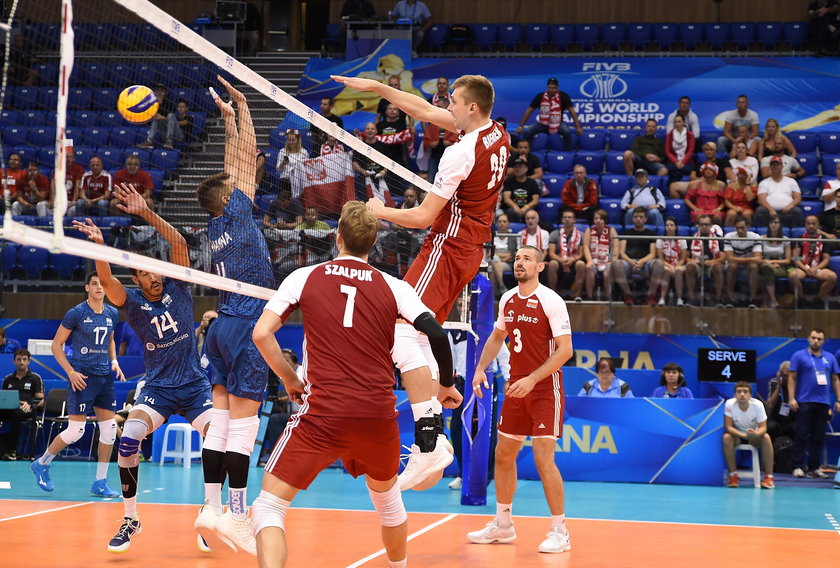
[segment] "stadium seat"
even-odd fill
[[[117,100],[121,90],[116,88],[102,88],[100,89],[94,89],[92,93],[92,108],[95,110],[100,110],[104,112],[111,111],[115,111],[117,104]],[[123,124],[125,123],[124,119],[120,118]]]
[[[578,145],[581,150],[594,151],[598,150],[603,152],[606,148],[607,136],[606,130],[594,129],[585,131],[578,139]]]
[[[42,169],[41,173],[51,179],[52,169],[55,163],[55,146],[53,145],[41,147],[36,160],[41,164]]]
[[[652,38],[653,43],[657,45],[659,50],[666,51],[671,50],[677,41],[679,28],[677,24],[663,23],[658,23],[653,25]],[[630,37],[633,31],[631,30],[628,34],[628,38],[631,41],[635,41]]]
[[[132,65],[125,63],[117,63],[109,65],[111,66],[106,75],[111,79],[107,82],[111,86],[117,88],[119,92],[126,87],[134,84],[134,68]]]
[[[36,247],[22,246],[18,252],[18,267],[22,269],[26,278],[31,279],[40,279],[44,270],[49,268],[50,264],[50,253],[45,249]]]
[[[18,111],[14,110],[3,109],[0,113],[0,122],[5,125],[14,125],[19,124],[20,117],[20,113]]]
[[[624,151],[630,149],[634,138],[640,135],[640,130],[614,130],[609,132],[609,147],[610,151]]]
[[[92,91],[87,88],[71,88],[68,97],[68,104],[67,109],[70,111],[90,110],[92,105]]]
[[[597,175],[601,173],[604,167],[604,162],[605,156],[603,151],[578,151],[575,155],[574,164],[583,164],[586,168],[589,175]]]
[[[822,131],[819,135],[819,149],[821,154],[840,154],[840,132]]]
[[[605,158],[606,170],[607,173],[618,174],[626,174],[623,161],[624,159],[624,153],[621,151],[608,151]]]
[[[71,280],[79,276],[79,274],[84,267],[83,260],[81,257],[65,254],[51,254],[51,266],[58,279],[65,280]]]
[[[433,24],[426,32],[424,36],[424,43],[426,51],[438,52],[442,51],[446,38],[448,30],[448,25],[444,24]]]
[[[30,133],[30,127],[14,126],[0,128],[0,139],[2,139],[3,144],[7,146],[14,146],[25,145],[29,143]]]
[[[799,163],[804,169],[807,175],[818,175],[818,168],[819,162],[817,158],[816,154],[809,154],[799,153],[796,158]]]
[[[631,24],[628,24],[626,31],[627,40],[636,51],[644,51],[648,46],[653,36],[653,25],[646,23],[635,23]],[[674,35],[676,35],[676,29],[674,26]]]
[[[756,38],[756,24],[752,22],[738,22],[730,24],[730,42],[734,45],[736,50],[743,51],[748,51]]]
[[[569,47],[574,41],[574,36],[575,30],[573,25],[557,24],[549,25],[550,42],[556,47],[557,51],[568,51]]]
[[[88,169],[90,160],[95,154],[96,149],[94,147],[79,145],[78,142],[75,142],[74,150],[75,156],[75,161],[81,165],[87,170]]]
[[[24,146],[18,146],[14,148],[14,153],[16,153],[20,156],[22,164],[28,164],[29,161],[39,161],[39,157],[41,152],[40,148],[33,146],[28,145]]]
[[[193,126],[192,135],[195,139],[199,140],[203,140],[206,127],[207,114],[203,112],[191,112],[187,114],[193,117]]]
[[[547,152],[543,161],[544,167],[546,171],[558,173],[567,173],[572,171],[574,164],[574,152],[564,152],[550,151]]]
[[[38,73],[39,78],[42,85],[55,83],[58,77],[58,65],[54,63],[40,63],[35,65],[35,69]]]
[[[86,128],[82,129],[82,144],[94,147],[107,146],[109,142],[109,130],[105,127],[93,127],[91,128]]]
[[[498,38],[498,26],[495,24],[476,24],[472,26],[474,44],[478,51],[491,51],[494,47]]]
[[[729,25],[725,23],[707,23],[704,27],[704,32],[705,40],[713,51],[722,51],[727,43],[729,42]]]
[[[840,162],[840,155],[833,155],[823,154],[821,161],[822,172],[824,177],[829,179],[835,177],[836,171],[837,163]]]
[[[606,50],[616,51],[620,50],[626,38],[626,29],[624,23],[610,23],[601,25],[601,40],[606,46]]]
[[[216,106],[215,103],[206,88],[197,88],[195,91],[194,105],[191,109],[198,112],[204,112],[212,115],[220,112]]]
[[[538,133],[530,140],[531,151],[537,153],[545,151],[549,149],[549,135],[545,133]]]
[[[689,208],[685,204],[684,200],[680,199],[666,199],[666,203],[665,216],[673,216],[676,220],[678,225],[689,225],[691,221]]]
[[[809,131],[798,131],[786,132],[787,137],[791,140],[798,153],[815,153],[817,149],[819,137],[816,133]]]
[[[566,151],[565,147],[565,143],[562,136],[559,132],[557,133],[548,135],[548,146],[550,150],[559,151]],[[572,147],[575,148],[575,134],[572,134]]]
[[[148,171],[153,182],[154,190],[154,194],[156,195],[164,189],[164,184],[165,172],[162,170],[154,168],[150,168],[146,171]]]
[[[609,225],[613,225],[618,231],[622,225],[623,227],[623,213],[620,204],[620,199],[606,198],[602,198],[599,202],[600,208],[604,209],[607,213],[607,220]]]
[[[828,268],[835,272],[838,276],[838,285],[836,288],[837,291],[840,291],[840,256],[834,255],[830,257],[829,264]]]
[[[539,199],[538,208],[538,212],[540,216],[540,220],[542,224],[551,224],[553,227],[559,223],[560,210],[562,209],[561,199],[557,198],[544,197]]]
[[[662,176],[650,174],[648,176],[649,184],[653,187],[662,190],[663,182],[667,183],[667,176]]]
[[[821,194],[822,182],[820,176],[806,176],[796,180],[799,186],[803,197],[810,196],[818,196]]]
[[[3,263],[0,267],[0,271],[4,278],[11,278],[14,270],[15,270],[18,264],[18,253],[21,245],[13,242],[0,240],[0,246],[3,250]]]
[[[106,64],[95,62],[77,62],[78,67],[76,72],[79,73],[79,82],[90,88],[100,88],[104,86],[110,85],[109,68]]]
[[[117,148],[107,147],[100,147],[97,152],[97,154],[103,162],[103,168],[107,170],[116,169],[121,169],[124,165],[124,155],[123,150]]]
[[[87,110],[68,112],[66,125],[72,127],[89,127],[100,126],[100,115],[98,112]]]
[[[42,106],[41,101],[41,87],[32,87],[20,86],[7,88],[11,93],[11,103],[13,107],[19,110],[41,110]]]
[[[140,148],[129,148],[125,150],[124,157],[127,158],[132,155],[136,155],[140,160],[141,164],[141,168],[148,170],[151,167],[150,162],[150,158],[151,154],[148,150]]]
[[[270,147],[278,150],[282,149],[285,145],[285,132],[280,128],[276,128],[269,133],[269,139],[268,137]]]
[[[55,143],[55,128],[47,126],[40,126],[40,127],[29,128],[29,142],[34,146],[47,146]]]
[[[575,40],[581,51],[592,51],[595,45],[599,40],[599,26],[596,24],[577,24],[575,27]]]
[[[816,215],[818,216],[822,214],[824,210],[824,204],[821,200],[807,199],[803,199],[799,205],[803,213],[803,216],[812,215]]]
[[[194,107],[195,92],[194,89],[188,88],[179,87],[171,90],[170,92],[172,99],[173,103],[177,103],[178,99],[184,99],[187,103],[189,109],[192,110]]]
[[[522,25],[515,23],[509,23],[507,24],[500,24],[498,27],[498,42],[500,43],[504,50],[509,52],[516,51],[522,40]]]
[[[549,41],[549,25],[544,23],[531,23],[524,26],[524,41],[532,51],[538,52],[543,50],[543,46]]]
[[[684,23],[679,25],[679,40],[686,51],[692,51],[696,50],[698,45],[703,39],[703,28],[702,24]]]
[[[604,174],[600,176],[600,182],[601,196],[611,198],[615,198],[620,199],[631,186],[632,177],[624,174]]]
[[[153,150],[151,154],[150,167],[158,168],[167,172],[172,172],[178,169],[178,164],[180,156],[180,152],[177,150],[158,149]]]
[[[783,26],[783,35],[785,42],[787,42],[791,50],[801,50],[807,41],[807,23],[801,22],[786,22]]]
[[[116,127],[111,127],[110,143],[116,146],[125,148],[128,147],[133,146],[138,143],[137,133],[137,129],[130,127],[125,127],[120,126]]]
[[[548,190],[548,197],[561,198],[562,189],[568,177],[566,176],[549,172],[543,176],[543,182]]]
[[[760,22],[756,24],[756,38],[758,42],[765,51],[773,51],[778,49],[778,45],[782,39],[782,24],[775,22]]]

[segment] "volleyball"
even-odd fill
[[[152,89],[148,87],[140,85],[134,85],[125,89],[120,93],[117,104],[117,108],[120,114],[128,121],[132,123],[145,123],[157,114],[159,103]]]

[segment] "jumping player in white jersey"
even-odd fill
[[[470,542],[483,544],[512,542],[516,537],[511,517],[512,503],[517,483],[516,458],[525,438],[531,436],[534,457],[552,517],[551,529],[538,548],[538,552],[551,553],[565,552],[571,548],[565,522],[563,481],[555,461],[555,441],[561,436],[564,407],[564,396],[561,367],[573,354],[570,322],[565,303],[555,292],[539,283],[539,274],[544,268],[542,253],[532,246],[523,246],[517,251],[514,261],[514,274],[518,287],[505,293],[499,303],[499,314],[492,334],[485,344],[472,383],[476,396],[483,397],[482,387],[489,389],[484,371],[496,356],[507,336],[510,341],[510,381],[499,419],[494,473],[497,507],[496,517],[482,530],[468,533]]]
[[[337,244],[340,254],[332,261],[296,270],[285,280],[267,306],[254,331],[254,341],[274,372],[281,378],[291,399],[303,405],[291,418],[266,465],[262,491],[252,507],[260,567],[284,567],[287,555],[285,517],[296,492],[307,489],[318,473],[340,458],[353,477],[364,474],[371,499],[380,517],[382,539],[391,568],[406,567],[407,543],[407,517],[397,480],[400,440],[396,414],[392,356],[395,317],[403,318],[429,337],[432,352],[442,371],[441,381],[446,389],[453,385],[452,360],[446,333],[410,286],[369,266],[367,256],[376,239],[378,220],[358,201],[345,203],[338,226]],[[304,329],[303,378],[299,378],[284,357],[274,335],[294,310],[302,311]],[[427,435],[433,444],[435,437],[433,428]],[[431,389],[431,384],[417,386]]]
[[[95,271],[88,275],[85,287],[88,299],[69,310],[64,317],[52,342],[51,351],[56,360],[66,373],[71,387],[67,397],[68,424],[66,428],[54,438],[42,456],[31,465],[38,486],[45,491],[51,492],[55,489],[49,473],[52,460],[66,447],[82,438],[85,430],[87,414],[93,408],[99,425],[99,443],[96,479],[91,487],[91,494],[102,497],[119,497],[119,493],[111,489],[107,483],[107,472],[116,436],[117,425],[114,418],[116,406],[113,372],[120,381],[126,380],[116,358],[116,349],[113,332],[118,319],[117,309],[104,303],[105,291]],[[69,339],[72,346],[72,353],[68,360],[63,348]]]
[[[336,80],[353,89],[375,92],[417,120],[434,123],[444,129],[461,134],[460,140],[445,150],[431,190],[420,206],[412,209],[387,208],[377,197],[368,201],[368,208],[379,218],[410,228],[432,228],[404,279],[416,289],[424,303],[433,310],[439,322],[444,322],[460,293],[474,278],[484,257],[483,244],[492,239],[491,228],[499,191],[504,181],[509,152],[507,134],[501,125],[490,119],[494,101],[494,89],[489,80],[479,75],[465,75],[455,81],[448,109],[437,107],[416,96],[367,79],[332,76]],[[403,377],[425,372],[428,364],[433,375],[437,373],[425,338],[410,327],[398,323],[393,357]],[[417,446],[400,478],[400,488],[427,488],[439,479],[446,464],[438,456],[441,451]],[[451,446],[443,433],[441,400],[452,399],[448,406],[458,406],[461,396],[437,391],[430,399],[441,444],[451,452]],[[418,416],[423,416],[427,408],[412,405],[418,432]]]

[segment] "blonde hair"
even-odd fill
[[[463,89],[463,96],[466,103],[476,103],[479,109],[483,115],[489,116],[492,111],[494,103],[494,89],[492,83],[485,77],[481,75],[464,75],[457,79],[452,86],[453,90],[459,87]]]
[[[341,214],[338,224],[338,232],[342,238],[344,245],[344,251],[355,256],[366,256],[376,241],[378,221],[374,215],[366,208],[365,204],[359,201],[348,201],[342,208]]]

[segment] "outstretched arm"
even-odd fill
[[[236,148],[239,142],[239,133],[236,125],[235,112],[233,108],[232,102],[225,102],[220,98],[211,86],[209,90],[212,97],[217,106],[221,111],[225,126],[225,140],[224,171],[235,180],[236,172],[236,161],[234,160]]]
[[[123,284],[113,276],[109,263],[101,260],[95,260],[96,271],[103,286],[106,295],[112,304],[118,308],[122,307],[126,300],[126,293]],[[73,227],[88,236],[88,239],[97,244],[104,245],[104,238],[99,228],[92,222],[90,218],[86,218],[84,223],[74,220]]]
[[[253,201],[256,189],[256,157],[257,147],[254,126],[247,100],[243,94],[221,77],[217,77],[231,96],[232,101],[236,103],[239,111],[238,126],[238,138],[234,145],[232,159],[235,173],[234,178],[234,187],[240,189]],[[230,149],[226,141],[226,162]]]

